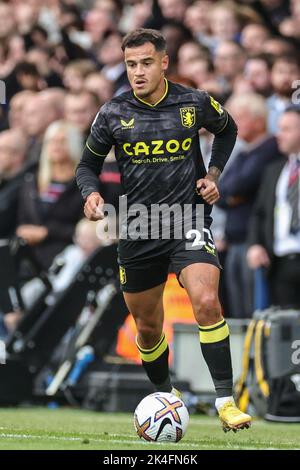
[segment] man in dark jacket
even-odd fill
[[[284,113],[280,119],[277,137],[279,148],[288,157],[269,166],[264,175],[249,228],[249,239],[250,247],[247,254],[249,266],[253,269],[263,266],[269,269],[269,275],[271,291],[271,302],[282,307],[300,307],[300,204],[299,199],[300,177],[300,136],[299,132],[300,120],[300,107],[291,106]]]
[[[18,130],[8,130],[0,133],[0,239],[6,239],[11,237],[15,231],[17,214],[18,198],[19,189],[21,185],[23,177],[22,168],[24,164],[24,160],[26,145],[26,140],[23,134]]]
[[[275,137],[268,135],[266,130],[267,116],[265,101],[262,97],[256,94],[242,95],[237,95],[230,100],[229,106],[239,128],[239,137],[247,143],[246,147],[238,156],[220,181],[220,188],[221,198],[219,205],[226,210],[226,216],[225,235],[228,249],[225,267],[225,275],[230,314],[236,318],[246,318],[252,316],[252,296],[251,273],[246,262],[246,254],[247,246],[246,242],[252,208],[259,188],[261,177],[266,166],[278,158],[280,154]]]

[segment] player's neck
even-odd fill
[[[165,97],[167,91],[168,83],[167,85],[167,80],[163,77],[156,90],[150,95],[141,99],[141,98],[138,97],[140,100],[145,102],[150,105],[154,105],[158,103]]]

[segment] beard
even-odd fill
[[[291,83],[285,83],[278,87],[276,87],[274,91],[281,96],[285,98],[291,98],[292,94],[293,94],[294,90]]]

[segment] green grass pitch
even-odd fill
[[[237,433],[223,433],[217,418],[193,415],[190,420],[188,431],[182,441],[176,444],[162,443],[144,443],[136,436],[133,426],[132,414],[100,413],[62,408],[55,409],[35,408],[22,408],[14,409],[2,408],[0,412],[0,450],[127,450],[150,449],[165,450],[177,450],[231,449],[300,449],[300,424],[278,424],[255,420],[250,430],[244,430]]]

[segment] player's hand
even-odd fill
[[[92,192],[87,198],[84,207],[84,213],[87,218],[92,221],[102,220],[104,218],[104,214],[103,209],[104,201],[100,194],[96,192]]]
[[[210,178],[208,174],[205,178],[202,178],[196,181],[196,190],[197,194],[201,195],[205,202],[206,202],[211,205],[215,203],[219,198],[220,197],[218,188],[216,182],[211,178]]]

